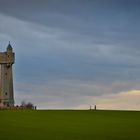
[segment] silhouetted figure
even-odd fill
[[[94,110],[96,110],[96,104],[94,107]]]

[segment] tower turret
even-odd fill
[[[9,43],[7,47],[7,52],[9,52],[9,53],[13,51],[13,49],[10,43],[10,40]]]

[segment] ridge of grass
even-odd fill
[[[140,134],[139,136],[140,128],[140,111],[117,111],[109,110],[111,111],[103,110],[91,110],[93,111],[87,110],[0,110],[0,139],[21,140],[29,140],[31,139],[36,140],[40,139],[51,140],[103,140],[132,140],[140,139]]]

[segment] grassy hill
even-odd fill
[[[10,139],[11,140],[63,140],[136,140],[140,139],[140,112],[132,111],[87,111],[75,111],[55,110],[51,110],[47,111],[43,110],[38,111],[38,110],[34,111],[22,110],[0,110],[0,139],[6,140]]]

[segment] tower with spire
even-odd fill
[[[14,54],[13,49],[10,43],[10,41],[7,47],[7,50],[4,52],[0,52],[0,66],[1,64],[0,73],[0,107],[13,107],[14,105],[14,99],[13,82],[12,65],[14,64],[15,60],[15,52]]]

